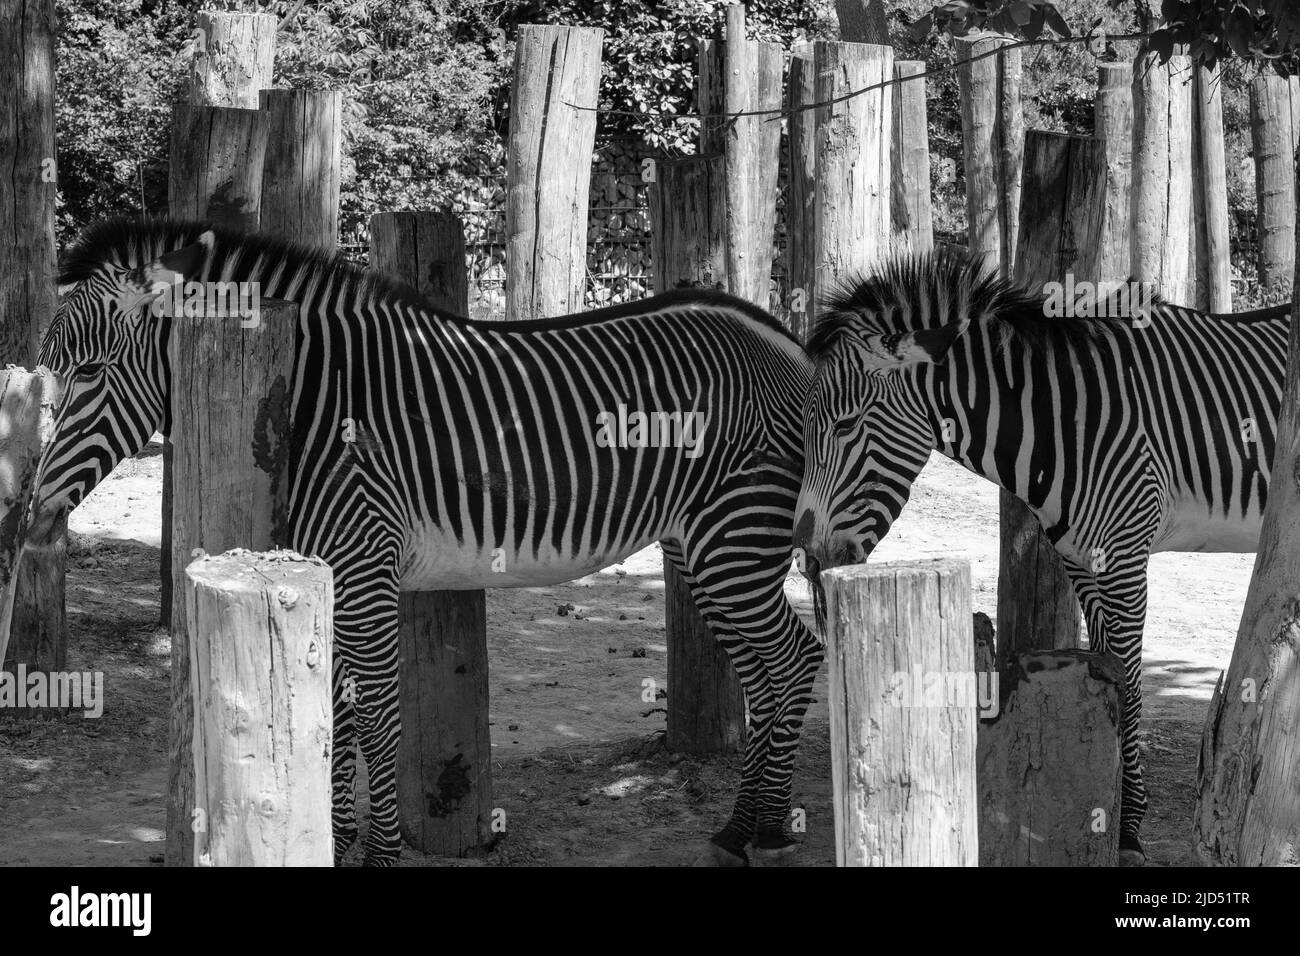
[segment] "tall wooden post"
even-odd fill
[[[1192,72],[1193,147],[1191,266],[1190,282],[1194,291],[1194,303],[1197,308],[1217,313],[1231,312],[1231,264],[1221,77],[1218,67],[1211,71],[1198,65]]]
[[[786,198],[787,252],[790,295],[789,310],[791,331],[801,343],[807,340],[812,313],[809,303],[815,282],[816,110],[806,108],[789,116],[787,137],[789,174]],[[811,106],[816,100],[812,43],[804,43],[796,46],[790,59],[787,87],[787,108],[793,110]]]
[[[915,252],[927,252],[933,248],[933,220],[930,186],[930,161],[925,77],[918,75],[925,72],[925,61],[895,61],[894,68],[896,84],[893,88],[892,120],[893,128],[891,160],[891,215],[893,236]]]
[[[1096,281],[1098,254],[1105,221],[1108,168],[1105,143],[1095,139],[1032,130],[1027,134],[1014,279],[1032,289],[1042,289],[1047,282],[1065,282],[1068,275],[1077,280]],[[1034,649],[1075,648],[1081,644],[1081,614],[1075,592],[1058,553],[1043,533],[1039,521],[1022,501],[1004,491],[1000,497],[1000,540],[997,632],[998,660],[1003,674],[1019,652]]]
[[[298,312],[295,304],[263,304],[256,316],[224,315],[172,316],[169,352],[172,374],[171,402],[174,447],[173,582],[176,594],[185,591],[185,570],[197,548],[212,554],[239,547],[262,551],[285,544],[282,526],[288,478],[280,448],[289,435],[292,379]],[[190,637],[185,613],[178,607],[172,622],[172,725],[167,864],[189,866],[193,859],[194,771],[192,756],[194,695],[205,690],[191,684]]]
[[[1131,273],[1136,280],[1153,283],[1163,298],[1175,304],[1189,304],[1191,296],[1189,285],[1192,186],[1191,139],[1192,119],[1190,62],[1186,56],[1174,56],[1162,67],[1152,53],[1135,59],[1133,85],[1134,115],[1131,208],[1129,225]]]
[[[889,249],[892,130],[892,95],[886,88],[838,102],[832,102],[846,93],[886,82],[894,76],[891,47],[839,42],[814,43],[815,94],[818,102],[828,104],[816,110],[816,185],[814,238],[815,247],[814,286],[809,297],[810,325],[815,324],[816,300],[846,276],[870,267]]]
[[[266,89],[260,92],[260,109],[266,116],[269,142],[275,146],[267,152],[263,173],[261,201],[262,211],[261,230],[266,233],[331,251],[337,247],[338,230],[341,138],[341,94],[335,91]]]
[[[1269,70],[1251,80],[1249,91],[1252,141],[1256,175],[1258,253],[1257,265],[1260,282],[1268,304],[1278,304],[1290,300],[1295,266],[1295,238],[1296,194],[1295,157],[1300,138],[1300,78],[1281,78]]]
[[[589,196],[603,30],[585,27],[521,25],[516,43],[507,154],[506,249],[506,315],[513,320],[560,315],[580,311],[584,297]]]
[[[177,103],[173,111],[169,181],[169,210],[174,217],[203,220],[241,230],[256,229],[260,220],[260,196],[267,129],[264,116],[251,109],[198,106]],[[192,860],[193,767],[190,743],[193,732],[189,667],[183,605],[172,598],[184,588],[183,572],[190,554],[177,527],[187,519],[176,512],[177,479],[176,448],[190,420],[172,416],[172,433],[164,446],[162,549],[164,620],[172,634],[171,658],[172,709],[170,732],[171,753],[166,858],[168,865],[189,865]],[[215,551],[231,546],[259,546],[235,539]],[[173,318],[172,343],[177,341],[177,327]],[[180,382],[173,377],[173,394]],[[230,369],[218,370],[230,377]]]
[[[978,694],[975,681],[969,562],[945,560],[849,565],[822,573],[827,599],[827,650],[836,859],[840,866],[975,866],[978,860],[975,753]]]
[[[744,696],[734,666],[712,635],[695,606],[686,583],[674,566],[665,558],[666,628],[668,651],[668,694],[667,745],[671,751],[693,753],[726,753],[742,748],[746,733]],[[657,291],[663,292],[681,285],[729,288],[727,249],[728,223],[726,215],[727,177],[725,159],[716,155],[661,162],[650,195]]]
[[[701,153],[723,155],[726,171],[727,263],[731,292],[766,309],[770,307],[771,268],[773,259],[780,138],[780,124],[771,120],[781,107],[783,56],[780,45],[747,40],[744,5],[736,4],[727,7],[725,41],[701,40],[699,46],[697,99],[699,110],[705,117],[701,123]],[[774,111],[769,115],[740,115],[758,111]]]
[[[402,728],[397,761],[398,814],[403,839],[424,853],[453,857],[467,856],[491,843],[492,794],[485,591],[402,592],[399,597],[400,711]],[[463,225],[455,215],[431,212],[378,213],[370,218],[370,268],[408,283],[439,307],[460,316],[468,313],[468,279]]]
[[[190,622],[191,680],[196,690],[193,759],[196,776],[196,866],[331,866],[332,858],[331,796],[333,579],[331,569],[318,559],[306,559],[290,551],[256,553],[238,549],[192,561],[185,572],[186,619]],[[218,471],[226,463],[214,460],[210,466]]]
[[[969,250],[983,255],[1004,277],[1012,274],[1020,196],[1024,141],[1023,113],[1021,103],[1021,51],[1015,49],[973,60],[1009,43],[1009,38],[988,34],[955,41],[962,122]]]
[[[1128,232],[1131,181],[1133,116],[1132,69],[1128,63],[1102,63],[1098,69],[1098,87],[1095,101],[1094,134],[1103,141],[1107,159],[1107,178],[1104,202],[1104,217],[1097,275],[1098,282],[1121,282],[1129,277],[1130,242]]]
[[[8,364],[35,367],[42,334],[53,319],[57,303],[54,216],[57,187],[55,117],[54,3],[50,0],[10,0],[0,6],[0,304],[0,369]],[[29,554],[17,570],[9,651],[0,650],[0,666],[12,673],[21,663],[30,673],[60,671],[65,665],[67,638],[65,603],[66,543],[61,539],[54,547]],[[56,400],[51,382],[49,400]],[[17,461],[6,463],[16,470]]]
[[[194,105],[258,109],[260,90],[273,86],[274,45],[279,22],[275,15],[208,11],[197,13],[197,43],[191,67],[190,102]]]

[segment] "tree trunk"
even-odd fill
[[[318,559],[306,559],[290,551],[256,553],[238,549],[192,561],[185,573],[186,618],[191,622],[191,681],[195,690],[193,760],[196,775],[195,864],[201,866],[332,866],[331,796],[333,583],[331,569]]]
[[[925,78],[906,79],[925,72],[925,61],[895,61],[894,76],[899,82],[893,87],[891,171],[891,224],[893,236],[908,248],[920,252],[929,252],[933,246],[933,218],[930,187],[930,159]]]
[[[1295,154],[1300,137],[1300,79],[1279,77],[1270,71],[1255,77],[1250,84],[1251,133],[1256,174],[1258,256],[1257,260],[1258,276],[1267,304],[1278,304],[1291,300],[1296,259],[1295,248],[1296,191],[1294,173]]]
[[[1104,63],[1099,65],[1098,88],[1095,100],[1094,135],[1104,141],[1107,165],[1107,178],[1104,203],[1104,217],[1096,277],[1101,282],[1119,283],[1130,277],[1130,241],[1128,232],[1131,184],[1133,115],[1132,66],[1126,63]]]
[[[970,572],[967,561],[938,560],[857,565],[832,569],[821,574],[828,602],[827,648],[836,857],[839,866],[972,866],[977,865],[976,736]]]
[[[341,94],[336,91],[302,90],[262,90],[260,96],[260,109],[266,116],[269,143],[275,146],[267,151],[262,180],[261,209],[261,230],[265,233],[333,252],[337,245],[338,229],[341,137]]]
[[[809,303],[815,283],[815,241],[816,153],[815,144],[816,110],[808,109],[789,116],[788,141],[788,180],[786,206],[790,329],[800,342],[806,342],[812,313]],[[787,105],[792,110],[816,102],[812,45],[805,43],[794,50],[790,60]]]
[[[259,91],[273,87],[274,48],[279,19],[273,15],[202,11],[197,14],[197,31],[201,37],[191,65],[190,101],[192,105],[259,109]]]
[[[1217,313],[1231,312],[1231,274],[1225,145],[1222,106],[1222,81],[1219,70],[1210,71],[1198,66],[1194,69],[1192,94],[1193,120],[1192,271],[1189,279],[1195,290],[1194,300],[1197,308]]]
[[[1198,765],[1199,791],[1194,827],[1198,853],[1208,864],[1300,866],[1300,738],[1295,729],[1300,726],[1300,322],[1291,321],[1285,392],[1270,482],[1255,565],[1227,677],[1221,677],[1206,719]],[[1300,189],[1300,165],[1294,165],[1297,182]]]
[[[835,6],[840,28],[840,39],[844,41],[889,46],[891,45],[888,21],[884,0],[836,0]]]

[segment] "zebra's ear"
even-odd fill
[[[201,275],[203,268],[212,249],[215,239],[214,233],[210,230],[200,235],[197,241],[191,244],[164,254],[145,268],[145,277],[150,285],[160,282],[169,285],[178,280],[184,281]]]
[[[957,337],[967,327],[965,322],[946,324],[936,328],[920,329],[910,332],[872,335],[865,338],[866,351],[873,366],[882,369],[887,369],[926,363],[937,363],[943,359]]]

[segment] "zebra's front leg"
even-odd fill
[[[358,833],[355,798],[356,745],[355,710],[353,704],[355,693],[355,682],[348,674],[340,656],[335,654],[333,670],[333,710],[334,720],[332,750],[332,825],[334,844],[334,862],[337,867],[356,841]]]

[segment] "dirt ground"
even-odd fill
[[[655,546],[614,567],[560,587],[488,591],[494,801],[507,812],[507,836],[481,865],[685,865],[727,816],[738,779],[739,759],[698,760],[667,755],[662,746],[665,712],[641,701],[642,679],[667,683],[660,554]],[[0,710],[0,865],[160,865],[165,811],[169,641],[159,622],[160,460],[156,446],[120,467],[72,516],[68,575],[69,669],[104,671],[106,701],[102,718],[31,718]],[[1197,744],[1214,680],[1227,667],[1254,556],[1179,554],[1153,558],[1145,667],[1146,706],[1143,735],[1150,803],[1143,834],[1151,866],[1194,864],[1190,843]],[[995,616],[997,568],[997,488],[936,456],[918,482],[910,504],[877,555],[882,559],[963,553],[971,559],[975,608]],[[827,712],[824,671],[807,724],[794,785],[795,804],[806,810],[807,830],[797,863],[812,866],[833,864]],[[812,617],[807,586],[792,574],[786,590],[802,614]],[[406,849],[403,865],[442,865],[469,862],[432,859]]]

